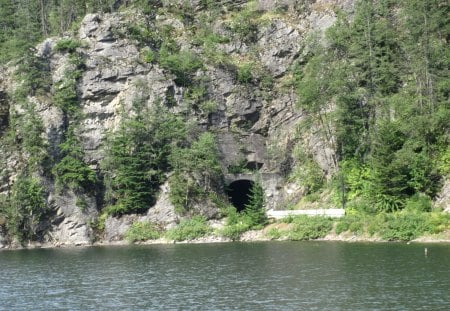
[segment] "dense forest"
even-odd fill
[[[237,64],[217,46],[231,39],[214,32],[212,23],[227,14],[232,16],[228,27],[234,38],[252,47],[264,18],[254,2],[195,1],[195,9],[189,1],[104,0],[100,1],[0,0],[0,66],[15,68],[15,76],[20,85],[10,97],[25,113],[10,116],[8,128],[2,135],[2,148],[18,148],[25,159],[13,185],[1,186],[4,192],[0,208],[0,225],[4,225],[8,234],[23,240],[39,239],[42,222],[52,214],[46,203],[46,182],[52,181],[59,192],[69,189],[96,198],[101,216],[91,224],[98,232],[104,228],[105,217],[145,212],[156,201],[160,185],[169,180],[170,198],[178,213],[189,215],[202,234],[209,232],[194,206],[201,203],[218,206],[229,219],[224,234],[235,239],[242,232],[265,224],[263,192],[260,184],[256,181],[246,210],[242,215],[228,205],[223,189],[223,173],[214,129],[204,130],[199,121],[217,110],[217,105],[208,95],[208,81],[195,73],[204,69],[204,65],[228,68],[234,72],[236,81],[248,91],[252,88],[269,97],[279,77],[272,77],[256,58]],[[298,202],[290,202],[289,207],[299,208],[304,201],[326,201],[335,206],[345,208],[356,218],[343,220],[340,227],[342,231],[349,230],[353,222],[359,231],[369,215],[382,215],[385,222],[402,210],[416,213],[407,220],[423,226],[424,212],[436,211],[435,201],[450,176],[450,50],[448,46],[450,35],[450,10],[447,0],[368,0],[356,1],[351,14],[335,7],[336,22],[323,33],[312,31],[308,34],[301,57],[295,59],[281,84],[296,91],[296,107],[304,116],[296,126],[298,132],[318,126],[317,134],[333,149],[333,170],[324,173],[299,139],[293,145],[291,163],[283,173],[286,181],[301,185],[304,197]],[[129,24],[125,34],[117,30],[117,36],[125,36],[139,42],[142,63],[155,64],[175,75],[175,85],[184,88],[183,100],[188,108],[174,115],[175,97],[169,97],[150,108],[145,105],[145,96],[135,98],[130,111],[124,111],[120,127],[108,134],[104,144],[105,155],[97,171],[88,165],[77,132],[83,118],[79,105],[80,97],[77,87],[86,65],[82,41],[71,38],[86,14],[123,12],[135,10],[146,17],[147,24]],[[53,147],[42,137],[43,127],[29,96],[45,97],[63,113],[65,122],[63,140]],[[49,64],[36,54],[35,46],[47,37],[64,37],[56,43],[55,51],[68,54],[69,66],[61,80],[52,85]],[[173,14],[187,26],[191,49],[182,49],[172,37],[174,30],[167,26],[159,28],[152,22],[158,14]],[[229,173],[255,170],[237,163],[227,167]],[[155,227],[136,224],[129,230],[155,232]],[[448,217],[443,216],[433,224],[441,230],[448,226]],[[85,195],[80,195],[76,202],[82,210],[87,203]],[[298,221],[298,229],[312,224],[302,219]],[[270,14],[283,16],[286,8],[282,7]],[[407,234],[392,239],[411,239],[415,233]],[[305,3],[294,0],[296,9],[301,10]],[[277,239],[283,234],[277,229],[270,232]],[[3,168],[5,176],[12,173]],[[331,221],[325,227],[331,229]]]

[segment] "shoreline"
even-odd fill
[[[68,244],[48,243],[41,243],[37,242],[24,246],[3,246],[0,251],[26,250],[39,249],[71,249],[91,247],[127,246],[134,245],[158,245],[181,244],[215,244],[240,242],[241,243],[264,242],[281,242],[290,241],[297,242],[297,241],[286,239],[271,239],[263,234],[265,229],[246,231],[240,239],[234,241],[228,238],[210,235],[197,239],[180,241],[168,240],[163,238],[132,243],[126,240],[110,241],[98,241],[91,243]],[[391,243],[414,244],[450,244],[450,231],[436,235],[425,235],[409,241],[389,241],[376,237],[360,236],[348,234],[342,234],[338,235],[331,233],[322,238],[298,241],[299,242],[332,242],[355,243]]]

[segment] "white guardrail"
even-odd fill
[[[266,211],[266,213],[269,218],[280,219],[284,218],[284,217],[301,215],[316,216],[324,216],[336,218],[342,217],[346,214],[344,209],[310,209],[308,210],[270,210]]]

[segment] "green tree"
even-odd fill
[[[174,149],[170,157],[170,162],[175,174],[170,179],[170,197],[172,202],[180,212],[189,211],[194,203],[206,198],[207,194],[216,190],[221,181],[222,173],[218,156],[218,150],[214,135],[208,132],[204,132],[197,140],[192,143],[190,147],[182,147]]]
[[[38,237],[39,224],[46,211],[45,193],[38,179],[21,175],[15,182],[12,188],[12,193],[11,198],[8,204],[6,215],[7,219],[6,226],[9,235],[16,237],[19,241],[32,240]]]
[[[64,142],[59,145],[60,156],[61,158],[59,162],[53,167],[52,171],[56,179],[57,188],[68,187],[74,190],[79,190],[82,188],[87,191],[94,191],[97,181],[96,172],[88,166],[84,161],[84,153],[81,147],[80,143],[76,137],[73,127],[69,127],[65,134]]]
[[[264,191],[260,182],[255,182],[252,187],[250,191],[249,202],[245,206],[244,212],[251,220],[253,227],[259,227],[267,223],[267,217],[264,210],[265,202]]]
[[[164,179],[164,174],[169,168],[168,158],[171,151],[185,136],[185,127],[183,121],[172,114],[159,104],[155,105],[146,111],[144,106],[139,114],[123,121],[116,132],[112,133],[108,143],[107,154],[104,165],[108,190],[106,200],[109,205],[108,211],[112,214],[123,214],[133,212],[140,212],[149,208],[154,201],[160,184]]]

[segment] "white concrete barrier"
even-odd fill
[[[270,210],[266,211],[266,213],[269,218],[280,219],[284,218],[284,217],[301,215],[316,216],[325,216],[330,217],[337,218],[341,217],[345,215],[345,210],[343,209],[310,209],[308,210]]]

